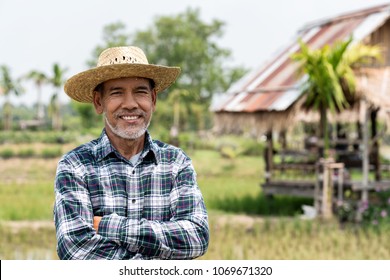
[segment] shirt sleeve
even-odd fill
[[[55,194],[54,217],[57,239],[57,252],[60,259],[113,259],[118,257],[120,246],[111,240],[97,234],[93,226],[93,214],[92,205],[83,178],[83,172],[80,168],[76,168],[66,161],[62,160],[58,164],[55,182]]]
[[[208,248],[209,236],[209,230],[207,214],[204,202],[196,181],[196,174],[190,160],[186,160],[179,168],[174,181],[174,185],[170,195],[172,218],[166,222],[141,219],[140,221],[119,216],[115,213],[103,217],[99,225],[99,234],[108,239],[120,244],[129,250],[137,252],[146,258],[167,259],[192,259],[200,256],[204,254]]]

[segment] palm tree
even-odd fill
[[[10,130],[12,126],[12,105],[10,101],[10,97],[13,92],[17,96],[21,94],[23,90],[19,82],[19,81],[12,79],[9,68],[5,65],[0,66],[0,91],[5,97],[5,101],[3,105],[3,122],[4,130]]]
[[[172,106],[173,114],[173,123],[171,127],[170,134],[170,139],[171,143],[177,146],[179,146],[179,142],[180,124],[180,114],[182,110],[181,106],[181,102],[183,97],[188,96],[188,92],[185,90],[174,89],[169,95],[167,102]]]
[[[53,129],[57,130],[61,130],[62,127],[61,116],[60,108],[59,93],[63,85],[64,81],[64,73],[68,70],[65,68],[61,68],[57,62],[53,66],[53,77],[49,79],[50,83],[54,86],[55,90],[52,96],[50,104],[50,109],[52,117],[52,125]]]
[[[333,113],[337,111],[341,111],[349,107],[349,101],[355,92],[356,80],[353,69],[364,65],[370,63],[375,59],[379,60],[381,56],[381,49],[377,46],[368,46],[359,43],[352,45],[352,38],[345,41],[337,42],[332,46],[327,45],[319,49],[312,50],[303,42],[299,41],[301,52],[295,54],[291,57],[300,63],[300,69],[306,75],[306,79],[303,85],[303,92],[306,96],[306,101],[305,108],[317,110],[320,112],[320,136],[323,140],[324,145],[323,156],[327,157],[329,146],[329,135],[327,131],[327,114],[329,109]]]
[[[44,117],[44,113],[42,101],[42,85],[49,82],[49,80],[47,76],[43,73],[38,71],[33,70],[26,75],[26,79],[28,79],[33,80],[36,86],[38,95],[37,96],[37,119],[41,121]]]

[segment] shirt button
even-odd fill
[[[136,199],[132,199],[132,202],[133,204],[136,203]]]

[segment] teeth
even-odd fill
[[[122,119],[127,120],[134,120],[140,118],[137,116],[122,116]]]

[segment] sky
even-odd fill
[[[361,9],[389,3],[385,0],[243,0],[144,0],[138,1],[121,0],[0,0],[0,65],[6,65],[11,69],[11,74],[15,79],[35,69],[51,75],[53,63],[58,63],[67,69],[66,78],[87,69],[86,61],[91,58],[93,49],[102,42],[103,26],[120,21],[124,23],[129,34],[148,28],[158,16],[176,15],[185,11],[188,7],[199,8],[201,17],[207,24],[216,18],[225,23],[224,34],[218,43],[221,47],[230,49],[232,53],[231,64],[252,69],[258,68],[294,38],[300,28],[311,22]],[[36,102],[36,90],[33,85],[26,83],[26,93],[20,98],[14,99],[13,102],[29,105]],[[53,90],[45,87],[44,95],[47,102]],[[61,98],[62,102],[70,101],[66,95],[62,93]]]

